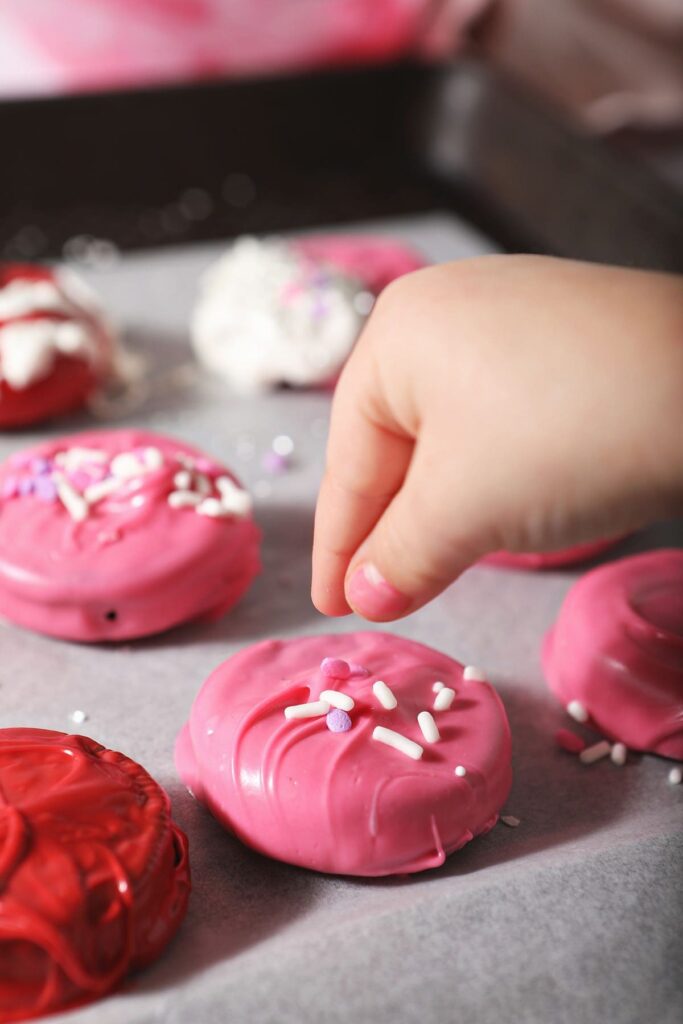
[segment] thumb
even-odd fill
[[[452,494],[452,481],[459,478],[451,470],[445,475],[443,456],[429,457],[418,444],[403,485],[352,558],[345,579],[345,594],[347,602],[358,614],[372,621],[388,621],[399,618],[417,609],[441,592],[485,552],[495,547],[495,542],[485,534],[480,506],[475,495]]]

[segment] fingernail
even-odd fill
[[[373,564],[366,563],[355,570],[346,587],[346,596],[353,609],[365,617],[375,620],[386,620],[398,617],[407,611],[411,603],[410,599],[399,591],[385,579]]]

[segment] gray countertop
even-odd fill
[[[239,607],[218,623],[188,625],[160,637],[121,646],[91,647],[59,642],[0,623],[0,724],[75,730],[69,713],[81,708],[89,717],[79,730],[141,762],[171,793],[176,818],[189,834],[194,889],[186,922],[163,957],[108,999],[51,1020],[87,1024],[254,1022],[412,1022],[444,1024],[461,1020],[634,1024],[679,1021],[683,1010],[680,941],[683,904],[683,787],[667,784],[667,761],[633,755],[623,769],[604,761],[588,768],[554,747],[553,732],[568,721],[543,682],[538,655],[540,641],[577,573],[566,570],[535,574],[477,567],[431,605],[396,625],[394,630],[486,668],[506,704],[513,732],[515,782],[505,811],[522,819],[517,830],[500,825],[450,858],[441,869],[407,879],[367,880],[327,877],[268,860],[243,847],[190,798],[174,774],[173,740],[201,683],[217,664],[242,646],[267,637],[355,629],[359,619],[324,620],[309,601],[309,559],[314,499],[323,461],[330,395],[287,391],[252,400],[236,399],[192,368],[186,326],[199,272],[222,248],[212,244],[127,256],[114,266],[85,272],[124,328],[128,342],[149,357],[151,385],[147,403],[121,420],[176,434],[226,460],[255,492],[257,517],[264,531],[263,572]],[[436,214],[378,226],[413,241],[435,261],[491,251],[492,246],[449,215]],[[260,468],[260,458],[280,432],[294,438],[297,458],[288,474],[269,478]],[[683,545],[683,528],[662,523],[619,545],[617,555],[664,543]],[[43,435],[34,432],[0,438],[1,457]],[[85,416],[49,429],[53,434],[89,425]]]

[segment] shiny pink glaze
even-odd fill
[[[189,456],[203,466],[211,480],[231,474],[194,448],[169,437],[133,430],[89,432],[46,442],[20,455],[20,459],[50,458],[70,447],[98,448],[111,457],[121,452],[154,446],[162,452],[165,465],[93,506],[86,521],[75,522],[60,501],[46,502],[33,495],[0,498],[0,614],[25,627],[59,637],[83,641],[121,640],[151,634],[200,616],[218,616],[234,605],[259,570],[259,532],[250,515],[240,518],[211,518],[198,514],[194,508],[172,508],[168,502],[175,474],[182,469],[176,454]],[[16,456],[0,466],[0,496],[8,480],[22,472]]]
[[[683,550],[673,549],[648,552],[597,568],[580,579],[569,591],[553,628],[547,633],[543,648],[543,666],[550,687],[565,706],[576,699],[584,706],[594,727],[609,738],[622,742],[628,747],[683,760]]]
[[[313,259],[331,264],[344,273],[356,278],[371,292],[376,295],[393,280],[425,266],[425,259],[410,246],[387,236],[341,235],[316,235],[297,240],[295,246]]]
[[[501,551],[493,553],[482,560],[484,564],[489,564],[504,568],[538,570],[557,568],[583,562],[598,556],[616,544],[622,538],[615,538],[610,540],[603,540],[577,545],[561,550],[536,553],[532,552],[517,552]]]
[[[155,959],[176,931],[185,914],[190,884],[186,837],[171,820],[169,802],[165,793],[140,765],[84,737],[44,730],[15,728],[0,730],[0,1022],[12,1021],[63,1010],[104,995],[132,971]]]
[[[247,648],[218,667],[202,688],[176,744],[176,765],[185,784],[239,839],[269,856],[323,872],[367,876],[411,873],[441,865],[447,855],[493,826],[511,785],[511,741],[507,719],[500,699],[489,683],[463,680],[463,666],[445,655],[400,637],[375,631],[266,642]],[[334,734],[324,718],[286,720],[284,707],[318,700],[321,691],[333,688],[353,697],[350,730]],[[424,746],[422,760],[415,760],[371,738],[376,725],[389,728]],[[332,680],[319,669],[324,658],[341,658],[353,665],[353,674],[344,680]],[[442,738],[436,743],[426,742],[416,720],[421,710],[431,710]],[[436,680],[457,691],[450,710],[433,711]],[[383,709],[371,687],[383,679],[399,701],[395,710]],[[459,764],[467,770],[463,778],[453,774]]]

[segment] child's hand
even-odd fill
[[[543,551],[618,534],[683,506],[683,285],[675,277],[536,257],[498,256],[428,268],[398,280],[383,293],[338,385],[333,406],[327,468],[317,504],[312,599],[322,613],[344,615],[350,607],[371,620],[397,619],[433,598],[474,561],[494,550]]]

